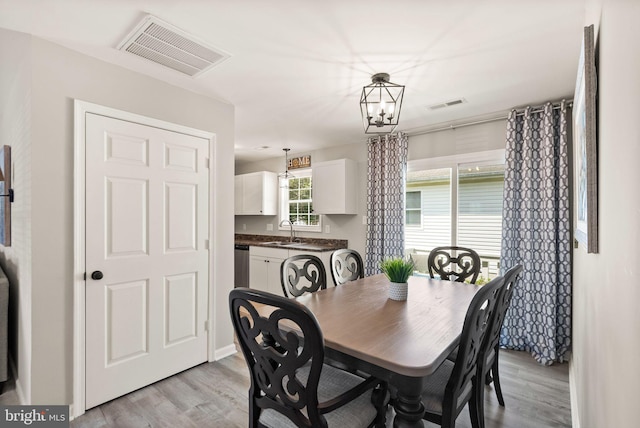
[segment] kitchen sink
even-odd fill
[[[325,248],[316,244],[310,243],[305,243],[285,241],[271,241],[262,243],[263,245],[278,246],[284,248],[298,249],[305,250],[303,249],[312,250],[324,250]]]
[[[307,243],[288,243],[290,244],[282,245],[284,247],[291,248],[295,248],[313,250],[322,250],[326,248],[324,247],[318,246],[317,244]]]

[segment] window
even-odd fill
[[[280,220],[289,220],[293,225],[295,230],[308,231],[321,231],[321,216],[313,213],[312,194],[312,185],[311,170],[295,170],[295,178],[291,178],[286,181],[280,179]],[[280,226],[280,230],[288,230],[290,226]]]
[[[499,273],[499,264],[502,228],[502,208],[504,177],[504,151],[499,151],[417,161],[409,163],[406,186],[407,190],[405,240],[407,253],[412,255],[417,263],[417,270],[426,272],[426,259],[430,250],[436,246],[455,245],[472,248],[478,252],[482,260],[482,282],[492,278]],[[420,222],[415,222],[416,213],[408,214],[416,205],[420,207]],[[420,206],[415,203],[416,194],[420,194]]]
[[[405,224],[408,226],[421,226],[422,221],[421,204],[421,191],[406,191],[406,217]]]

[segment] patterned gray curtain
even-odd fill
[[[386,257],[404,256],[404,233],[405,185],[408,145],[408,137],[401,132],[396,135],[386,135],[368,139],[367,207],[367,231],[365,275],[373,275],[380,272],[379,262]]]
[[[511,305],[504,321],[499,344],[508,348],[531,352],[538,362],[547,365],[564,360],[571,344],[571,255],[568,140],[567,133],[567,108],[564,100],[558,109],[549,102],[542,109],[534,110],[530,107],[521,112],[512,111],[508,119],[507,126],[501,266],[503,272],[520,262],[524,269],[513,295]]]

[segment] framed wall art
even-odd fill
[[[11,183],[11,147],[7,145],[0,147],[0,245],[7,246],[11,246],[11,204],[13,201],[13,191]]]
[[[574,175],[575,179],[574,196],[575,200],[576,220],[575,237],[578,242],[585,245],[588,253],[598,253],[598,166],[597,133],[597,111],[596,98],[597,92],[596,59],[594,36],[594,25],[584,27],[584,33],[575,89],[573,107],[573,150],[575,161]]]

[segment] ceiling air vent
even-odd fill
[[[189,34],[149,14],[134,29],[118,46],[119,50],[126,51],[193,77],[200,75],[227,59],[230,55],[206,45]]]
[[[428,108],[431,110],[436,110],[452,106],[459,104],[465,103],[467,101],[463,98],[459,98],[461,99],[457,99],[429,106]]]

